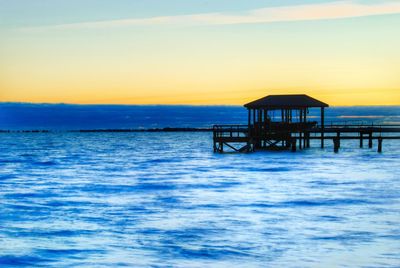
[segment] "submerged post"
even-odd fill
[[[372,138],[372,132],[369,132],[369,148],[372,148],[373,147]]]
[[[378,140],[378,153],[381,153],[382,151],[382,139],[383,141],[382,137],[379,137]]]
[[[321,107],[321,148],[324,148],[324,107]]]
[[[310,148],[310,132],[305,132],[307,133],[306,142],[306,148]]]
[[[291,150],[292,152],[296,152],[296,138],[292,138],[291,143],[291,148],[292,146]]]
[[[299,136],[299,148],[301,151],[302,147],[302,126],[301,126],[303,122],[303,111],[301,108],[299,111],[300,115],[299,116],[300,127]]]
[[[301,151],[302,147],[302,134],[303,133],[299,132],[299,148]]]
[[[360,148],[363,148],[363,134],[364,133],[360,132]]]
[[[340,138],[336,137],[334,139],[333,137],[334,148],[334,152],[337,153],[338,153],[340,145]]]
[[[214,154],[217,150],[216,137],[216,128],[214,125],[213,130],[213,148]]]

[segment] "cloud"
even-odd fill
[[[297,21],[318,20],[337,19],[377,15],[392,14],[400,13],[400,1],[389,1],[373,4],[364,4],[359,1],[349,1],[336,1],[323,4],[316,4],[289,6],[272,7],[256,9],[238,13],[226,13],[222,12],[216,13],[206,13],[172,16],[164,16],[144,18],[138,18],[114,20],[86,22],[54,25],[25,28],[24,30],[54,30],[77,29],[108,28],[130,26],[163,25],[219,25],[242,24],[263,23]]]

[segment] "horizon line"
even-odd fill
[[[82,106],[181,106],[196,107],[219,106],[243,107],[245,104],[183,104],[185,103],[179,104],[164,104],[160,103],[150,104],[152,103],[146,104],[134,104],[136,103],[129,104],[123,103],[119,104],[107,103],[83,103],[61,102],[40,102],[8,101],[0,101],[0,105],[9,104],[33,105],[59,105]],[[400,104],[369,104],[365,105],[361,104],[347,105],[331,105],[330,103],[329,108],[336,107],[396,107],[400,106]]]

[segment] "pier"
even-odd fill
[[[248,125],[213,125],[213,146],[214,152],[222,153],[227,151],[238,152],[253,152],[259,150],[290,150],[294,152],[298,150],[302,150],[310,147],[312,140],[318,140],[322,149],[327,142],[332,142],[335,153],[339,152],[342,140],[358,140],[360,149],[365,146],[372,148],[374,142],[377,142],[377,151],[382,153],[383,147],[383,141],[389,139],[400,139],[400,125],[382,125],[359,123],[360,124],[349,123],[335,123],[325,124],[324,114],[325,110],[329,105],[306,95],[270,95],[244,105],[248,112]],[[307,115],[312,108],[320,109],[320,117],[309,120]]]

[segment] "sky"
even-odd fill
[[[342,1],[320,0],[83,0],[0,0],[0,102],[74,103],[79,104],[184,104],[207,105],[213,104],[240,105],[266,95],[304,93],[333,105],[400,105],[400,0],[352,0]]]

